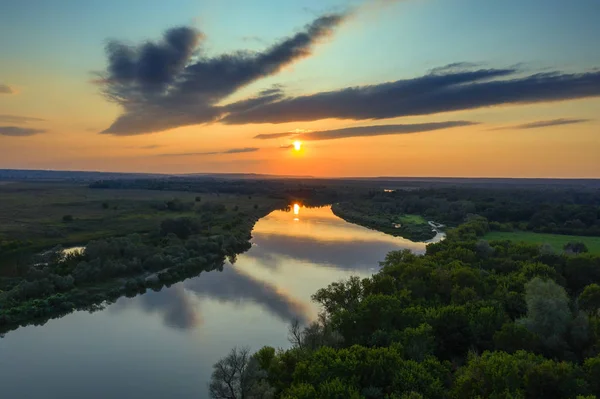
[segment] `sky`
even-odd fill
[[[22,0],[3,3],[0,21],[0,168],[170,173],[255,173],[325,177],[414,176],[600,178],[600,19],[599,0],[502,0],[309,0],[305,1],[229,0],[51,0]],[[300,151],[292,144],[301,141]]]

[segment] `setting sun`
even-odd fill
[[[294,150],[296,151],[300,151],[302,144],[302,142],[297,140],[293,142]]]

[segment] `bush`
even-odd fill
[[[68,223],[68,222],[72,222],[74,221],[74,217],[71,215],[65,215],[62,217],[62,221]]]

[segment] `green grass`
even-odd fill
[[[255,203],[262,209],[273,208],[274,200],[257,196],[251,199],[246,197],[227,194],[200,194],[191,192],[130,189],[91,189],[85,184],[58,182],[59,183],[37,182],[16,182],[0,185],[0,241],[14,241],[23,242],[23,249],[35,250],[60,244],[64,246],[78,245],[94,239],[124,235],[136,232],[141,233],[156,230],[162,220],[169,218],[195,215],[194,210],[178,212],[170,211],[158,211],[153,205],[176,198],[183,202],[197,207],[206,202],[223,203],[229,212],[237,206],[238,210],[252,213]],[[63,222],[63,215],[73,215],[73,222]],[[195,201],[196,196],[201,198],[200,202]],[[104,202],[109,206],[106,210],[103,206]]]
[[[400,217],[400,219],[401,223],[406,224],[427,224],[427,221],[420,215],[408,214],[406,214]]]
[[[515,232],[489,232],[483,237],[487,240],[504,240],[519,241],[529,243],[542,244],[546,243],[552,246],[557,251],[562,251],[565,244],[572,241],[579,241],[584,243],[587,247],[590,253],[600,254],[600,237],[579,236],[567,235],[551,234],[537,233],[522,231],[517,231]]]

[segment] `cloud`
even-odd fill
[[[558,119],[548,120],[542,121],[538,121],[519,125],[502,127],[491,129],[492,130],[510,130],[514,129],[521,130],[541,128],[548,127],[574,124],[585,123],[591,121],[588,119],[573,119],[562,118]]]
[[[446,121],[444,122],[439,122],[415,124],[385,125],[363,126],[312,132],[308,133],[300,134],[293,132],[266,134],[257,135],[255,138],[262,139],[268,139],[292,136],[300,140],[310,141],[340,139],[354,137],[367,137],[383,135],[407,134],[425,132],[456,127],[476,125],[478,122],[462,121]]]
[[[245,153],[256,152],[260,150],[260,148],[252,147],[246,147],[242,148],[235,148],[227,150],[222,151],[206,152],[184,153],[175,153],[159,154],[159,156],[196,156],[217,155],[221,155],[234,154]]]
[[[233,113],[224,118],[222,122],[232,124],[259,123],[280,123],[298,121],[311,121],[329,118],[356,120],[379,119],[419,115],[424,115],[502,105],[559,101],[600,96],[600,71],[571,74],[559,72],[550,72],[525,75],[518,68],[495,69],[460,70],[470,65],[453,64],[440,68],[420,77],[367,86],[352,87],[339,90],[283,99],[252,108],[242,112]]]
[[[4,114],[0,114],[0,122],[11,123],[23,123],[32,122],[45,121],[44,119],[29,117],[13,115]]]
[[[16,92],[14,89],[9,86],[5,84],[0,84],[0,94],[15,94]]]
[[[0,135],[6,136],[19,137],[23,137],[30,136],[46,132],[46,130],[42,129],[24,128],[13,126],[0,126]]]
[[[259,134],[253,137],[256,139],[261,139],[265,140],[270,139],[274,139],[288,137],[293,136],[299,134],[295,132],[281,132],[283,133],[279,133]]]
[[[163,145],[153,144],[151,145],[137,146],[131,147],[129,148],[142,149],[154,149],[164,147]]]
[[[284,67],[310,55],[315,44],[328,35],[346,18],[347,14],[332,14],[317,18],[300,32],[273,45],[262,52],[255,53],[243,51],[212,57],[205,56],[200,45],[204,39],[203,34],[189,27],[181,27],[168,30],[160,42],[149,42],[135,47],[112,40],[106,47],[109,66],[98,81],[106,97],[122,106],[124,111],[103,133],[117,135],[133,135],[160,131],[181,126],[212,122],[218,119],[226,112],[243,112],[281,98],[279,93],[264,93],[253,99],[223,108],[217,104],[239,89],[262,78],[276,74]]]

